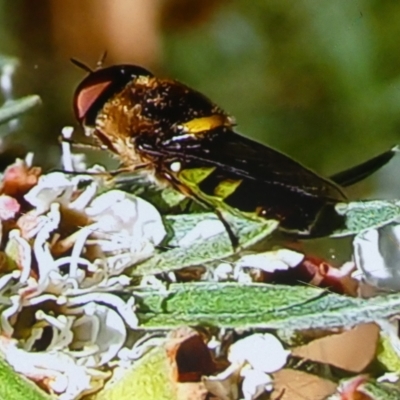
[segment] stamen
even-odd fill
[[[69,126],[67,126],[62,129],[62,135],[63,139],[67,139],[66,140],[62,140],[61,144],[62,150],[62,162],[63,168],[67,171],[73,171],[73,166],[71,149],[71,145],[69,141],[68,140],[69,139],[71,139],[73,131],[73,127]]]

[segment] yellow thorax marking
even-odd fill
[[[219,114],[215,114],[210,116],[197,118],[193,119],[182,124],[185,132],[196,134],[196,133],[201,132],[207,131],[221,126],[233,126],[233,121],[229,116]]]
[[[223,199],[227,198],[230,195],[235,192],[235,191],[240,185],[242,181],[241,179],[237,180],[230,179],[226,179],[222,181],[215,187],[214,191],[214,195]]]
[[[143,75],[139,75],[136,79],[135,83],[140,85],[144,85],[146,86],[148,85],[150,81],[150,77]],[[155,79],[153,78],[152,78],[153,80]]]

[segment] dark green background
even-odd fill
[[[203,92],[236,117],[239,131],[281,150],[321,173],[330,174],[368,158],[400,142],[400,2],[393,0],[238,0],[200,1],[164,0],[159,27],[162,40],[162,55],[158,65],[148,66],[162,75],[176,78]],[[62,126],[74,123],[71,107],[72,92],[83,73],[56,55],[49,34],[50,19],[48,1],[8,1],[2,0],[0,52],[20,57],[20,66],[15,78],[16,94],[39,93],[45,102],[41,108],[25,120],[23,127],[11,140],[37,152],[39,160],[47,166],[57,165],[59,155],[57,137]],[[394,163],[375,179],[376,197],[398,196],[397,168]],[[372,179],[353,194],[366,196],[374,186]],[[99,55],[104,49],[100,45],[96,51]],[[98,29],[102,30],[102,21],[98,21]],[[93,65],[93,59],[83,61]],[[111,59],[111,63],[126,61]]]

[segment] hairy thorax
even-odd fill
[[[135,138],[142,134],[151,134],[152,127],[152,123],[142,116],[142,106],[139,104],[134,104],[128,91],[126,90],[113,98],[106,103],[96,119],[95,130],[91,133],[100,143],[115,154],[122,162],[127,167],[143,164],[147,162],[136,150],[135,142]]]

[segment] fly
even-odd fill
[[[190,198],[213,209],[219,214],[224,210],[250,218],[264,218],[278,221],[280,230],[301,237],[315,237],[328,235],[343,224],[342,218],[335,212],[335,205],[347,201],[343,188],[365,178],[388,162],[396,152],[396,148],[389,150],[366,162],[337,174],[328,179],[324,178],[287,156],[267,146],[235,133],[235,119],[199,92],[175,80],[159,78],[144,68],[133,65],[114,65],[89,72],[76,89],[74,97],[74,109],[77,120],[82,124],[86,134],[118,157],[125,169],[135,170],[161,187],[171,186]]]

